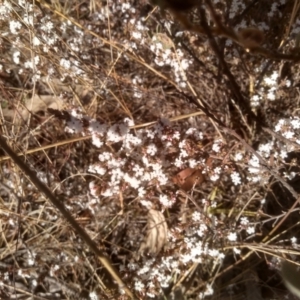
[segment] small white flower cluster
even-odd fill
[[[273,101],[277,98],[276,97],[275,93],[277,89],[277,80],[279,75],[278,72],[274,71],[273,71],[272,75],[268,77],[265,77],[264,80],[265,84],[270,88],[268,88],[267,99]]]
[[[246,217],[241,217],[240,221],[240,225],[241,229],[245,230],[248,233],[246,234],[253,235],[255,232],[255,226],[251,226],[248,218]]]
[[[179,261],[175,254],[174,256],[164,256],[159,259],[151,258],[144,258],[142,262],[138,263],[134,263],[130,262],[126,267],[130,270],[136,270],[136,276],[134,279],[134,288],[136,292],[142,293],[146,293],[148,297],[153,298],[159,294],[161,287],[165,288],[169,286],[172,278],[172,274],[180,274],[179,265]],[[156,288],[158,284],[159,288]]]
[[[271,75],[267,76],[264,77],[264,81],[265,85],[258,90],[255,94],[251,96],[250,103],[252,107],[257,107],[262,104],[261,103],[262,100],[265,99],[272,101],[276,100],[276,91],[278,88],[277,80],[278,80],[279,75],[277,71],[273,71]],[[290,84],[290,82],[288,79],[286,83],[287,88]],[[257,69],[256,71],[260,74],[261,70]],[[261,29],[267,29],[265,28],[261,28],[263,26],[260,26],[260,30]]]
[[[12,5],[10,1],[6,0],[0,5],[0,20],[4,20],[10,18],[10,14],[12,10]]]
[[[256,107],[260,105],[261,97],[260,95],[256,94],[252,96],[250,100],[250,103],[252,107]]]
[[[278,9],[279,3],[274,2],[273,4],[272,2],[271,8],[268,14],[267,13],[268,17],[273,17],[277,14],[278,14],[280,18],[281,16],[281,14],[279,10]]]
[[[300,144],[300,118],[296,116],[291,116],[290,119],[280,119],[276,125],[275,128],[275,132],[282,134],[282,136],[288,139],[297,143],[298,144]],[[294,147],[293,147],[288,150],[292,151]]]
[[[161,288],[166,288],[170,285],[172,277],[177,274],[181,274],[182,269],[197,262],[200,263],[203,256],[207,260],[211,259],[213,261],[219,260],[221,262],[225,256],[218,250],[209,248],[207,244],[202,242],[199,238],[193,236],[195,231],[191,230],[190,232],[190,237],[185,237],[184,242],[185,246],[181,246],[173,255],[167,255],[154,258],[144,258],[143,261],[134,263],[130,262],[127,266],[128,270],[135,271],[136,276],[134,279],[134,287],[135,291],[141,294],[145,294],[152,299],[160,293]],[[176,244],[175,240],[172,244]]]
[[[279,140],[271,140],[264,144],[260,144],[257,153],[260,154],[267,162],[272,156],[273,163],[282,161],[287,157],[288,153],[295,150],[297,146],[290,143],[285,143]],[[275,126],[274,131],[279,134],[295,143],[300,144],[300,118],[297,116],[292,116],[288,119],[280,119]],[[260,166],[259,160],[257,156],[252,155],[248,162],[249,168],[248,166],[249,175],[247,179],[253,182],[267,182],[269,176]]]
[[[231,175],[232,183],[233,181],[234,185],[240,185],[241,183],[241,178],[239,173],[237,172],[233,172]]]
[[[136,75],[132,80],[133,86],[133,91],[134,89],[133,96],[136,98],[141,98],[143,95],[143,93],[141,92],[143,80],[140,76]]]
[[[300,18],[298,17],[293,23],[292,27],[291,34],[296,35],[300,33]]]
[[[134,30],[131,31],[131,35],[133,39],[138,40],[140,45],[144,45],[146,41],[149,29],[148,27],[143,25],[141,20],[130,19],[130,24],[134,26]],[[136,44],[133,44],[132,42],[131,46],[136,49],[137,48]]]
[[[19,21],[12,20],[9,24],[11,33],[15,35],[19,34],[19,30],[21,29],[22,25]]]
[[[192,60],[184,58],[184,54],[181,49],[176,49],[174,53],[173,49],[173,42],[168,42],[168,38],[161,35],[154,35],[152,39],[152,43],[150,46],[151,51],[156,55],[154,60],[157,65],[161,67],[164,66],[170,66],[174,72],[175,80],[181,88],[186,88],[186,74],[185,72],[189,67],[192,63]]]
[[[242,1],[238,0],[233,0],[231,4],[229,16],[230,19],[233,19],[236,15],[240,13],[244,10],[246,6],[245,5]]]
[[[80,133],[91,135],[93,144],[98,148],[102,149],[99,157],[99,162],[89,167],[89,171],[99,175],[105,179],[105,186],[99,189],[94,184],[90,184],[90,189],[91,195],[96,196],[99,191],[102,196],[112,196],[127,188],[131,188],[142,198],[147,198],[147,194],[151,189],[157,185],[162,187],[170,183],[169,174],[170,170],[176,170],[178,166],[183,167],[189,167],[192,159],[194,167],[203,163],[201,148],[197,147],[197,143],[202,136],[198,131],[191,128],[185,133],[180,133],[176,127],[172,127],[168,121],[163,119],[151,128],[136,130],[136,134],[131,133],[128,124],[133,125],[128,118],[121,123],[110,126],[100,123],[96,120],[85,117],[74,109],[68,116],[67,126],[66,131],[73,133]],[[159,196],[159,203],[164,207],[171,207],[174,203],[176,198],[173,193],[168,192]],[[120,143],[122,144],[117,152],[103,150],[108,144]]]
[[[253,155],[252,156],[248,162],[249,167],[248,168],[249,173],[250,173],[248,177],[247,177],[249,181],[251,181],[254,183],[259,182],[263,180],[264,177],[265,179],[264,181],[267,181],[269,177],[267,175],[266,172],[265,172],[261,169],[259,160],[257,156]],[[264,175],[268,177],[265,178]]]

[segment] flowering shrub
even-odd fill
[[[256,293],[256,299],[292,299],[278,275],[281,259],[298,262],[298,196],[300,128],[298,101],[299,71],[297,54],[299,26],[296,11],[287,1],[232,1],[228,3],[217,1],[189,2],[189,9],[182,12],[172,0],[159,1],[162,11],[144,1],[49,1],[15,1],[3,0],[0,7],[1,41],[0,81],[1,89],[1,134],[53,192],[108,257],[130,290],[140,299],[193,299],[237,297]],[[0,250],[0,294],[5,299],[27,295],[55,299],[127,299],[124,290],[113,281],[95,256],[44,197],[1,151],[1,178],[0,182],[2,240]],[[250,38],[258,34],[259,44]]]

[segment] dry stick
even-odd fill
[[[211,32],[214,36],[228,38],[239,45],[243,47],[247,52],[251,52],[252,54],[261,55],[269,59],[278,60],[284,60],[298,62],[300,61],[300,55],[297,53],[285,54],[270,50],[260,46],[258,44],[254,44],[250,45],[241,39],[240,39],[239,35],[235,32],[233,28],[223,25],[219,20],[219,16],[215,13],[212,3],[207,1],[208,6],[210,10],[210,12],[213,11],[213,14],[211,14],[212,19],[216,21],[220,26],[208,27]],[[184,29],[193,32],[203,35],[207,33],[204,27],[192,24],[186,16],[176,11],[169,9],[175,19],[183,25]],[[213,19],[215,15],[216,19]]]
[[[50,144],[50,145],[43,146],[32,149],[22,152],[16,153],[17,156],[23,156],[45,150],[64,145],[75,142],[86,140],[92,138],[92,135],[85,135],[87,136],[83,136],[69,139]],[[205,115],[207,114],[201,111],[198,111],[198,112],[182,115],[177,116],[170,119],[171,122],[177,121],[191,117],[194,117],[200,115]],[[136,129],[151,126],[157,123],[157,121],[153,121],[151,122],[145,123],[138,125],[131,126],[130,129]],[[11,159],[11,156],[7,155],[8,156],[0,156],[0,162]]]
[[[247,14],[258,1],[259,3],[259,0],[254,0],[250,3],[249,3],[247,7],[238,15],[234,18],[232,23],[230,24],[233,28],[237,25],[243,20],[244,20],[244,19]]]
[[[294,150],[296,149],[297,151],[300,147],[300,144],[297,143],[288,139],[281,135],[269,129],[270,128],[263,127],[262,130],[271,135],[275,138],[283,142],[291,145],[295,147]]]
[[[222,55],[215,40],[211,31],[206,21],[206,19],[205,12],[203,8],[200,8],[201,25],[205,32],[208,37],[210,45],[213,50],[216,54],[223,68],[224,72],[228,79],[232,91],[235,96],[238,105],[242,112],[244,109],[248,115],[250,117],[254,120],[258,119],[251,109],[250,104],[246,102],[240,91],[240,89],[236,81]]]
[[[247,105],[240,91],[240,89],[234,77],[230,71],[227,64],[224,59],[220,51],[212,33],[207,23],[204,9],[200,8],[201,25],[209,40],[209,43],[211,47],[216,54],[222,66],[231,86],[231,88],[241,107],[243,107],[248,112],[252,111],[251,110],[250,105]]]
[[[120,288],[123,288],[128,296],[132,299],[134,299],[134,295],[123,282],[112,265],[108,257],[105,256],[102,251],[99,250],[96,243],[94,242],[86,232],[76,221],[73,217],[66,209],[62,201],[56,198],[52,193],[49,188],[40,181],[36,175],[19,157],[8,145],[5,140],[1,135],[0,137],[0,145],[3,149],[12,159],[18,166],[30,179],[37,189],[43,193],[61,213],[64,217],[70,224],[80,237],[98,257],[101,263],[104,267],[110,273],[114,280],[119,284]]]
[[[78,137],[62,141],[50,144],[50,145],[43,146],[28,150],[24,152],[14,153],[18,156],[25,156],[28,154],[29,154],[45,150],[60,146],[71,143],[75,142],[89,139],[93,136],[90,135],[85,136],[79,137]],[[9,155],[5,156],[1,156],[0,158],[0,162],[11,159],[11,156]]]

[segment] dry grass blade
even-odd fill
[[[86,140],[92,138],[92,135],[86,135],[84,136],[78,137],[65,140],[54,143],[44,146],[39,147],[22,152],[17,153],[18,156],[22,156],[30,154],[49,149],[76,142]],[[171,122],[173,122],[186,119],[190,117],[192,117],[205,114],[201,111],[197,112],[184,115],[177,116],[173,118],[170,119]],[[132,129],[146,128],[145,127],[151,126],[157,123],[157,121],[152,121],[154,122],[149,122],[129,127]],[[9,155],[5,156],[1,156],[0,158],[0,162],[11,159],[12,158]]]
[[[141,245],[138,254],[141,255],[147,252],[147,254],[156,255],[161,251],[167,240],[167,232],[168,230],[164,215],[160,212],[156,210],[151,209],[148,214],[147,229],[147,235],[145,240]]]

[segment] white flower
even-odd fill
[[[221,145],[221,140],[217,140],[217,142],[216,140],[212,147],[212,150],[217,153],[220,151]]]
[[[141,292],[145,287],[145,285],[140,281],[136,281],[134,285],[134,289],[139,292]]]
[[[291,131],[287,131],[282,134],[282,135],[288,139],[291,139],[294,135],[295,133]]]
[[[155,144],[151,144],[149,145],[148,146],[146,151],[150,156],[154,156],[156,154],[157,150],[157,148]]]
[[[112,158],[112,154],[109,152],[102,152],[104,153],[99,154],[98,159],[99,157],[99,160],[103,162],[106,161],[110,160]]]
[[[31,283],[32,283],[32,286],[36,287],[38,284],[36,279],[33,279]]]
[[[234,232],[232,232],[228,234],[227,239],[230,241],[236,241],[237,239],[237,234]]]
[[[103,143],[98,136],[94,135],[92,135],[92,144],[99,148],[103,145]]]
[[[90,165],[88,169],[88,172],[93,173],[99,174],[100,175],[104,175],[106,173],[106,169],[98,165]]]
[[[181,66],[183,70],[184,70],[188,69],[189,65],[189,61],[187,59],[183,59],[181,62]]]
[[[13,59],[14,63],[19,64],[20,62],[20,52],[19,51],[15,51],[13,54]]]
[[[280,153],[280,157],[283,159],[287,158],[287,151],[285,150],[281,150]]]
[[[236,153],[234,157],[234,160],[237,161],[241,161],[243,158],[243,154],[241,153]]]
[[[121,8],[122,13],[123,13],[130,9],[131,6],[130,3],[122,3]]]
[[[242,217],[240,220],[240,224],[246,226],[249,224],[249,221],[247,217]]]
[[[265,152],[266,154],[270,154],[270,152],[273,148],[274,146],[273,142],[268,142],[270,143],[262,144],[260,145],[258,150],[261,152]]]
[[[36,254],[35,252],[28,252],[28,258],[27,262],[29,266],[33,266],[35,264],[35,260]]]
[[[173,203],[166,195],[160,195],[159,198],[160,203],[165,207],[171,207]]]
[[[275,132],[276,132],[280,131],[282,127],[285,123],[285,120],[284,119],[280,119],[275,127]]]
[[[0,6],[0,15],[2,20],[4,18],[2,17],[7,17],[9,13],[12,9],[12,6],[10,2],[6,0],[4,2],[4,4],[3,2]]]
[[[233,249],[234,253],[239,255],[241,252],[241,250],[237,248],[234,247]]]
[[[210,249],[209,248],[208,253],[210,256],[215,257],[219,256],[219,250],[214,249]]]
[[[41,26],[41,29],[44,31],[49,32],[54,28],[54,24],[50,21],[47,21],[46,23]]]
[[[207,296],[213,295],[214,291],[211,285],[209,284],[207,284],[206,289],[205,291],[200,293],[199,297],[201,298],[199,299],[203,299]]]
[[[297,240],[297,238],[295,237],[293,237],[290,239],[292,244],[296,244]]]
[[[279,75],[277,71],[274,71],[272,75],[271,74],[271,79],[275,81],[276,81]]]
[[[197,165],[197,161],[195,159],[191,159],[187,162],[189,162],[189,167],[191,168],[195,168]]]
[[[33,45],[35,46],[39,46],[41,43],[41,41],[35,36],[32,41]]]
[[[272,101],[274,101],[276,99],[276,95],[272,92],[270,92],[267,94],[267,98]]]
[[[257,95],[253,95],[251,99],[251,100],[255,102],[259,102],[260,98],[261,97]]]
[[[133,31],[132,33],[132,37],[136,39],[141,39],[142,38],[142,34],[139,32]]]
[[[24,63],[25,68],[27,68],[34,69],[37,64],[38,66],[38,64],[40,60],[39,56],[35,56],[33,60],[27,61]]]
[[[221,174],[222,168],[221,167],[217,167],[215,168],[214,169],[214,173],[217,174]]]
[[[201,219],[201,215],[198,211],[194,211],[192,215],[192,220],[195,222],[199,222]]]
[[[174,133],[172,138],[178,140],[180,139],[180,133],[181,132],[178,131],[174,132]]]
[[[176,167],[181,168],[183,164],[183,162],[181,158],[181,157],[177,158],[176,157],[174,164]]]
[[[65,130],[67,132],[73,133],[77,133],[82,132],[83,128],[81,121],[76,118],[70,117],[72,118],[68,121],[67,122],[67,126]]]
[[[210,176],[210,180],[213,181],[217,181],[220,177],[218,174],[214,174]]]
[[[252,167],[248,167],[250,173],[258,173],[260,172],[259,167],[259,159],[255,156],[253,155],[251,159],[249,161],[249,165]]]
[[[11,20],[9,24],[11,33],[14,34],[18,34],[18,30],[20,30],[22,26],[22,25],[19,21]]]
[[[255,227],[253,226],[251,226],[246,229],[248,230],[246,230],[249,235],[256,233],[255,232]]]
[[[240,173],[234,172],[231,174],[232,183],[233,181],[234,185],[238,185],[241,184],[241,178],[239,174]]]
[[[138,189],[140,186],[140,182],[141,184],[140,180],[137,179],[137,178],[129,176],[126,172],[124,175],[124,178],[125,182],[129,183],[134,189]]]
[[[187,84],[186,86],[186,82],[182,81],[179,83],[180,88],[186,88]]]
[[[207,231],[207,226],[204,224],[200,224],[197,230],[197,232],[198,236],[203,237],[205,232]]]
[[[300,119],[296,118],[298,119],[295,119],[291,120],[291,124],[294,129],[300,129]]]
[[[60,60],[60,65],[66,69],[70,69],[71,65],[71,62],[70,61],[63,58]]]
[[[143,197],[146,193],[145,189],[142,187],[141,186],[138,190],[138,195],[139,197]]]
[[[96,293],[96,292],[93,291],[89,293],[89,296],[90,300],[98,300],[99,299]]]
[[[266,77],[264,80],[267,85],[271,86],[276,84],[276,81],[278,77],[278,72],[274,71],[272,75],[270,77]]]

